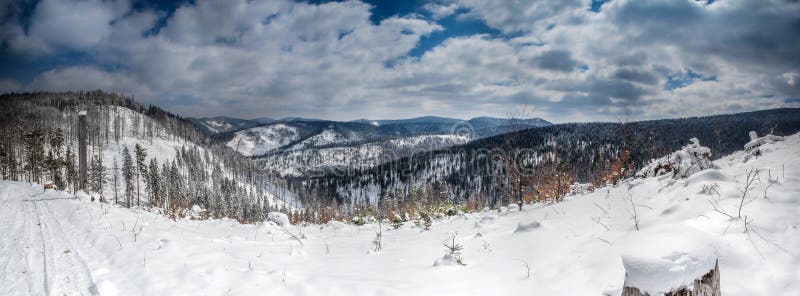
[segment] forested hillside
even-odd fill
[[[493,207],[511,202],[527,202],[541,200],[558,200],[570,191],[570,186],[576,183],[591,183],[583,187],[601,186],[628,177],[651,160],[675,151],[695,137],[705,146],[709,146],[714,160],[739,149],[749,141],[748,132],[755,131],[760,135],[771,133],[778,135],[792,134],[800,130],[800,109],[775,109],[729,115],[622,123],[581,123],[561,124],[490,137],[442,150],[420,153],[372,168],[345,172],[333,171],[323,176],[303,181],[311,185],[307,192],[301,192],[304,199],[317,199],[321,196],[335,198],[332,203],[348,203],[356,206],[376,205],[396,211],[401,208],[414,208],[421,204],[453,204],[479,208],[485,206]]]
[[[118,204],[128,207],[141,206],[173,216],[194,215],[198,217],[229,217],[243,222],[263,220],[269,211],[290,209],[291,194],[284,190],[280,179],[261,172],[253,162],[222,145],[216,144],[208,139],[187,121],[158,107],[140,105],[130,98],[100,91],[86,92],[5,94],[0,97],[0,173],[3,180],[51,183],[58,188],[73,192],[78,191],[77,150],[77,121],[79,111],[88,111],[88,186],[92,196],[105,202]]]

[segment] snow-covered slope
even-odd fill
[[[719,259],[722,295],[800,295],[800,168],[800,135],[792,135],[780,141],[762,143],[756,156],[752,151],[741,151],[713,162],[714,167],[677,180],[669,175],[626,181],[615,187],[598,188],[592,193],[567,197],[565,202],[549,205],[539,204],[525,205],[522,212],[512,208],[459,215],[435,221],[429,231],[408,222],[396,230],[383,223],[382,250],[375,253],[373,242],[378,224],[356,226],[333,222],[327,225],[291,226],[283,227],[270,223],[244,226],[233,221],[175,221],[156,214],[102,204],[18,182],[0,182],[0,266],[6,267],[0,275],[0,295],[54,294],[147,295],[265,295],[619,295],[628,266],[632,280],[656,290],[682,285],[693,274],[708,268],[709,261]],[[460,256],[466,265],[446,264],[444,243],[453,238],[464,247]],[[758,177],[744,195],[747,201],[738,219],[738,210],[749,170],[757,170]],[[295,241],[288,232],[302,239]],[[658,272],[636,273],[642,270]]]
[[[263,122],[256,120],[250,120],[235,118],[224,116],[216,116],[218,117],[198,118],[189,118],[188,120],[201,130],[208,134],[215,134],[248,128],[258,125]]]
[[[280,147],[287,145],[292,142],[298,140],[299,134],[297,128],[284,124],[272,124],[270,125],[256,127],[236,132],[231,140],[226,143],[227,146],[232,148],[243,155],[247,156],[262,155]]]
[[[342,144],[355,141],[362,140],[357,134],[347,135],[341,133],[329,127],[325,129],[321,132],[308,138],[293,145],[289,150],[294,150],[310,148],[329,145],[336,144]]]
[[[421,135],[416,136],[372,142],[350,146],[337,146],[322,148],[314,148],[322,144],[313,145],[304,140],[300,143],[307,143],[308,148],[302,149],[292,149],[285,152],[272,154],[259,159],[259,163],[263,164],[264,168],[277,172],[284,176],[298,176],[310,173],[317,175],[325,173],[325,169],[347,167],[352,169],[357,168],[368,168],[389,161],[410,155],[412,153],[419,153],[466,143],[470,140],[468,136],[450,135]],[[348,140],[340,140],[336,142],[335,138],[328,143],[342,143]]]
[[[108,175],[116,174],[119,181],[117,190],[122,192],[123,168],[123,151],[126,147],[133,156],[137,143],[147,152],[146,164],[153,158],[160,164],[168,164],[176,159],[178,151],[193,151],[204,156],[208,163],[204,169],[206,174],[211,175],[215,167],[219,167],[223,177],[232,178],[232,168],[226,167],[220,159],[206,147],[202,146],[169,133],[162,125],[143,115],[127,108],[112,105],[114,116],[109,123],[111,127],[116,126],[125,126],[128,132],[123,132],[118,141],[101,146],[104,165],[108,171]],[[265,184],[268,188],[266,193],[268,202],[276,207],[289,206],[291,202],[291,194],[279,198],[270,191],[277,191],[273,184]],[[104,194],[107,199],[113,198],[114,186],[113,182],[107,182],[104,187]],[[255,191],[254,185],[237,179],[237,184],[245,187],[249,191]],[[147,193],[143,192],[143,199],[147,200]],[[73,147],[73,151],[77,151],[77,147]]]

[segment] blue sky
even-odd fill
[[[360,118],[399,118],[430,115],[464,118],[525,113],[557,122],[599,120],[615,120],[627,111],[642,119],[726,113],[781,107],[800,107],[800,2],[787,0],[754,1],[634,0],[494,1],[465,0],[335,1],[206,1],[0,0],[0,92],[16,91],[103,89],[132,95],[142,102],[156,104],[185,116],[285,117],[292,116],[345,120]]]

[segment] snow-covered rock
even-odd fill
[[[697,172],[713,167],[711,160],[711,150],[707,147],[701,146],[697,138],[691,138],[689,144],[685,146],[680,150],[674,152],[669,155],[655,160],[635,174],[637,178],[643,178],[671,174],[675,178],[686,178]]]
[[[773,143],[783,141],[784,137],[769,134],[762,137],[758,137],[756,131],[751,131],[749,135],[752,140],[744,145],[745,151],[750,151],[768,143]]]
[[[269,212],[267,216],[268,220],[277,224],[281,226],[286,226],[290,225],[290,221],[287,215],[283,213],[277,212]]]
[[[747,162],[749,160],[754,157],[760,156],[762,153],[761,148],[763,145],[783,141],[784,137],[768,134],[762,137],[758,137],[757,133],[755,131],[751,131],[749,134],[751,140],[744,145],[744,150],[745,154],[743,158],[743,162]]]
[[[623,262],[626,272],[626,286],[638,288],[642,292],[648,293],[651,295],[660,295],[680,289],[685,288],[691,289],[694,280],[699,278],[708,273],[715,268],[716,260],[713,256],[696,256],[682,252],[672,252],[672,253],[656,258],[623,257]]]

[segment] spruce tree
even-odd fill
[[[100,194],[100,201],[105,202],[103,190],[104,185],[107,183],[106,176],[106,172],[107,168],[104,166],[101,154],[99,154],[92,158],[89,180],[91,190]]]
[[[62,170],[64,166],[65,160],[62,155],[62,151],[64,140],[63,132],[61,128],[57,128],[56,131],[51,134],[50,143],[50,150],[48,156],[49,164],[48,164],[52,180],[55,185],[60,189],[64,187],[64,179],[62,175]]]
[[[131,204],[131,201],[134,189],[134,181],[135,170],[132,158],[127,147],[123,148],[123,176],[125,184],[126,207],[130,208]]]
[[[155,159],[151,159],[148,169],[148,185],[150,201],[150,206],[158,205],[162,194],[161,191],[160,184],[161,182],[158,167],[157,161]]]
[[[29,181],[39,183],[41,182],[42,170],[45,164],[44,140],[43,131],[39,128],[37,128],[26,134],[25,138],[27,162],[23,168],[28,172]]]
[[[79,185],[78,177],[79,179],[78,172],[76,166],[75,154],[71,150],[68,146],[65,156],[64,164],[66,171],[66,176],[67,184],[72,184],[72,191],[73,195],[77,190]]]
[[[141,199],[140,192],[140,179],[147,180],[146,176],[148,172],[147,168],[147,164],[145,162],[147,154],[145,149],[143,148],[137,143],[134,150],[135,154],[136,166],[136,179],[137,201],[137,206],[140,206]]]
[[[114,193],[114,203],[118,205],[119,175],[119,169],[116,154],[113,158],[112,169],[112,186]]]

